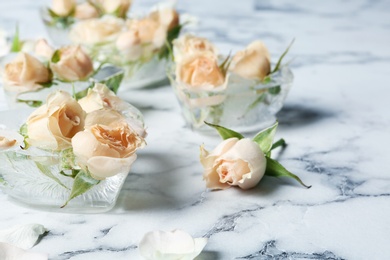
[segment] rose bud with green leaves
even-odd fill
[[[213,151],[209,152],[201,145],[200,161],[205,170],[203,175],[207,188],[214,190],[225,189],[231,186],[237,186],[243,189],[249,189],[255,187],[260,181],[264,175],[279,177],[284,176],[293,178],[305,187],[310,188],[301,181],[299,177],[293,174],[286,169],[278,162],[270,157],[271,151],[277,147],[285,144],[283,138],[273,144],[273,140],[278,123],[277,122],[273,125],[260,132],[252,139],[246,138],[241,134],[227,128],[205,122],[208,125],[215,128],[224,140]]]

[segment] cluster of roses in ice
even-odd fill
[[[176,79],[179,84],[184,84],[184,88],[201,91],[223,90],[228,87],[229,74],[236,74],[243,78],[261,81],[271,72],[270,55],[266,46],[260,41],[255,41],[250,44],[243,50],[239,51],[232,57],[223,57],[219,56],[217,48],[207,39],[190,35],[186,35],[174,41],[174,50],[175,71]]]
[[[80,46],[66,46],[56,50],[48,44],[46,40],[42,39],[35,42],[30,42],[17,53],[15,58],[6,64],[2,72],[2,78],[5,88],[10,91],[20,92],[35,91],[56,80],[71,82],[78,81],[82,81],[88,79],[94,72],[93,63],[91,59]]]
[[[74,0],[53,0],[51,5],[48,9],[50,14],[53,18],[74,18],[80,20],[102,17],[101,16],[105,15],[112,15],[118,17],[125,18],[128,11],[131,5],[131,0],[90,0],[79,3],[78,1]]]
[[[146,136],[142,121],[136,113],[133,107],[119,98],[103,84],[96,84],[94,88],[89,90],[87,96],[77,101],[69,93],[62,91],[53,92],[48,98],[47,102],[32,113],[27,120],[26,144],[42,149],[59,152],[71,148],[75,156],[74,170],[78,168],[90,174],[94,179],[101,180],[122,173],[128,173],[132,164],[136,158],[136,151],[145,145],[144,137]]]
[[[126,63],[137,61],[148,61],[156,54],[160,54],[171,37],[176,37],[180,30],[179,19],[178,13],[172,7],[159,7],[143,17],[127,19],[124,20],[114,16],[106,16],[80,21],[74,25],[70,31],[70,38],[73,43],[84,45],[96,59],[103,61],[108,61],[117,65],[126,65]]]

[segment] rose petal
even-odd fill
[[[248,189],[256,186],[261,179],[264,175],[266,166],[266,160],[264,154],[259,147],[255,142],[248,138],[245,138],[238,141],[230,150],[219,157],[219,160],[241,160],[247,163],[250,170],[250,172],[245,173],[241,172],[238,174],[242,174],[242,179],[238,182],[238,186],[243,189]]]
[[[15,246],[5,243],[0,242],[0,259],[7,260],[47,260],[49,255],[45,254],[32,252],[29,252]]]
[[[23,249],[28,249],[33,247],[37,241],[40,236],[47,231],[42,225],[38,224],[28,224],[24,225],[19,225],[6,229],[0,231],[0,242],[8,243]]]
[[[179,230],[175,230],[170,232],[158,231],[150,232],[145,235],[139,245],[140,255],[146,259],[151,259],[155,260],[160,259],[179,259],[183,260],[188,259],[188,260],[193,259],[200,254],[207,242],[207,238],[197,238],[193,239],[189,234],[183,231]]]
[[[113,176],[120,173],[129,173],[132,163],[136,160],[137,156],[135,153],[131,156],[126,158],[116,158],[101,156],[96,156],[91,158],[87,161],[87,165],[88,169],[93,177],[100,180]]]

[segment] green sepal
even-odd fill
[[[253,139],[253,141],[257,143],[264,154],[266,154],[270,151],[272,147],[273,141],[276,131],[278,124],[278,122],[275,122],[273,125],[259,132]]]
[[[61,54],[60,50],[56,50],[53,54],[51,58],[51,62],[54,63],[56,63],[60,61]]]
[[[226,75],[232,61],[231,53],[229,53],[229,54],[226,58],[219,66],[220,69],[225,77],[226,77]]]
[[[180,24],[168,31],[166,42],[165,46],[161,49],[158,55],[159,59],[167,58],[171,55],[173,58],[173,53],[172,49],[173,45],[173,40],[175,40],[179,35],[182,29],[185,24]]]
[[[269,176],[278,177],[289,177],[294,179],[300,183],[303,186],[307,188],[311,188],[311,186],[309,186],[305,185],[299,177],[294,174],[290,172],[278,162],[277,161],[270,158],[271,157],[266,157],[267,162],[266,164],[266,168],[265,175]]]
[[[68,199],[61,208],[64,208],[69,202],[70,201],[76,197],[83,194],[99,183],[100,181],[93,178],[92,177],[88,171],[86,171],[80,170],[74,179],[73,187],[72,188],[71,193]]]
[[[274,73],[279,70],[282,61],[285,56],[286,55],[293,44],[295,40],[294,38],[292,41],[284,52],[280,57],[274,69],[271,73],[271,74]]]
[[[22,43],[20,42],[19,31],[19,25],[16,25],[15,32],[15,34],[13,38],[11,47],[10,51],[13,52],[17,52],[21,51],[22,47]]]
[[[24,150],[29,148],[29,145],[27,141],[28,136],[27,125],[26,123],[22,125],[19,130],[20,135],[24,136],[23,137],[23,142],[24,146],[22,147],[20,147]]]
[[[205,124],[212,127],[216,129],[220,135],[224,140],[231,138],[235,138],[242,139],[245,137],[239,133],[227,128],[214,124],[209,123],[205,121],[204,122]]]

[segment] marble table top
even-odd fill
[[[258,0],[238,1],[233,0],[215,1],[206,0],[178,1],[178,10],[198,17],[200,24],[191,30],[214,41],[223,52],[236,51],[255,39],[261,39],[268,45],[274,60],[282,52],[292,39],[296,39],[290,54],[295,80],[284,107],[278,115],[280,126],[276,138],[284,137],[289,145],[278,157],[279,161],[310,185],[312,189],[305,189],[289,179],[265,177],[255,189],[244,191],[233,189],[216,192],[206,191],[198,158],[200,143],[211,149],[221,140],[216,136],[205,136],[186,128],[173,92],[169,86],[121,93],[122,97],[136,106],[143,112],[148,129],[147,148],[141,151],[128,177],[114,209],[104,214],[67,214],[46,212],[29,209],[14,204],[0,191],[0,229],[19,224],[36,222],[44,225],[50,231],[31,251],[48,253],[51,259],[65,260],[94,259],[139,259],[138,242],[147,231],[183,229],[195,237],[207,237],[210,241],[198,259],[390,259],[390,117],[389,113],[390,81],[390,2],[385,0],[327,1]],[[0,5],[0,23],[19,21],[21,33],[28,39],[47,35],[38,16],[38,8],[45,1],[17,0],[1,0]],[[158,1],[134,0],[134,12],[143,12]],[[0,110],[6,110],[4,94],[0,91]]]

